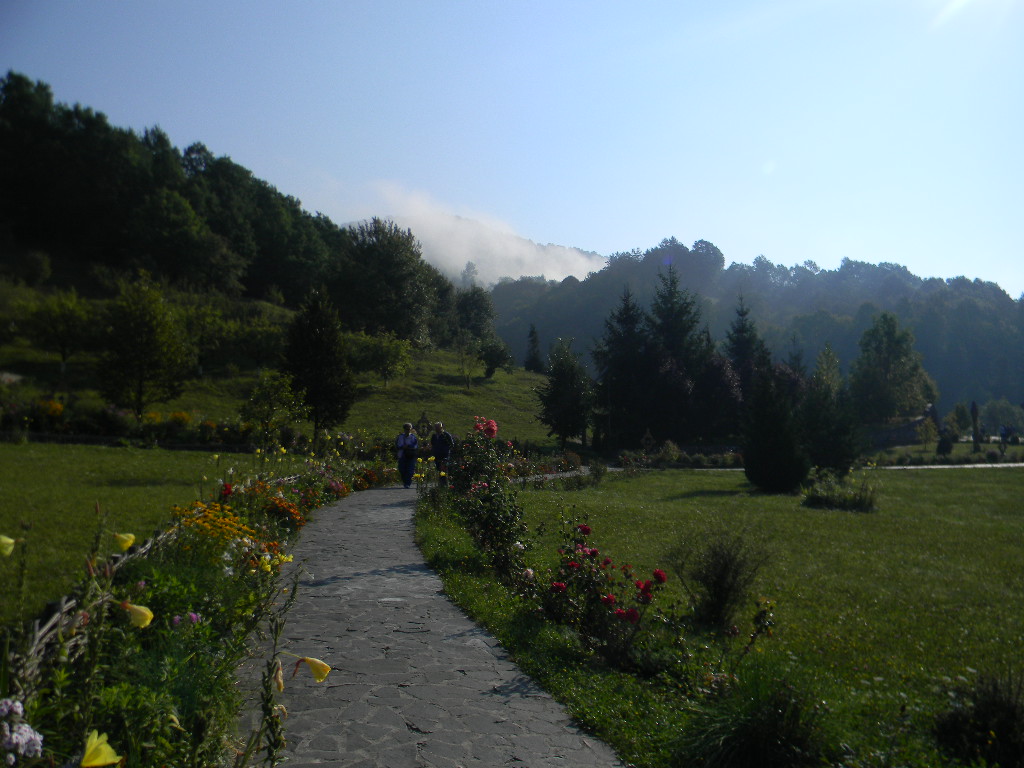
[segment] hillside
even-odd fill
[[[673,264],[684,288],[698,298],[704,322],[715,342],[722,343],[741,297],[777,361],[798,356],[811,368],[820,350],[829,342],[846,371],[859,352],[858,342],[874,316],[883,311],[892,312],[913,334],[926,371],[935,379],[940,393],[939,410],[944,413],[957,403],[1004,398],[1015,405],[1024,401],[1024,300],[1013,300],[996,284],[984,281],[921,279],[895,263],[875,265],[847,260],[837,270],[821,270],[811,263],[789,268],[759,258],[753,265],[735,264],[725,267],[725,257],[713,244],[698,240],[691,249],[671,238],[647,250],[612,256],[605,268],[580,280],[570,277],[558,283],[530,277],[502,281],[491,290],[497,316],[496,329],[520,361],[524,358],[530,324],[536,327],[543,350],[558,337],[577,339],[576,348],[588,352],[602,335],[605,321],[627,287],[641,306],[648,307],[660,273]]]

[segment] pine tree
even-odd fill
[[[792,393],[787,390],[786,382],[771,369],[761,373],[755,378],[751,400],[745,414],[746,422],[743,450],[744,468],[747,479],[758,488],[769,493],[788,493],[797,490],[810,472],[810,461],[803,447]]]
[[[840,370],[839,359],[827,343],[818,357],[815,369],[801,407],[803,429],[809,457],[814,466],[843,475],[849,472],[860,453],[861,440],[851,399]]]
[[[593,398],[592,383],[578,355],[572,351],[572,340],[557,339],[551,351],[547,368],[547,381],[535,390],[541,405],[541,411],[537,418],[550,428],[548,435],[558,435],[563,451],[568,438],[580,437],[586,447],[586,430],[590,421]]]
[[[531,322],[528,334],[526,356],[524,362],[524,366],[525,370],[539,373],[543,373],[545,368],[544,361],[540,349],[539,337],[535,325]]]
[[[619,305],[605,321],[605,332],[593,354],[599,377],[597,406],[603,435],[611,446],[636,445],[649,426],[647,404],[650,399],[649,384],[651,374],[646,353],[648,345],[643,312],[627,287],[623,293]]]
[[[285,359],[285,371],[292,376],[293,385],[302,391],[302,400],[310,410],[315,445],[320,440],[321,432],[343,423],[355,399],[355,384],[345,351],[343,335],[336,311],[322,291],[313,291],[306,299],[289,328]]]

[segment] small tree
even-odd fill
[[[92,313],[88,304],[79,298],[73,287],[68,292],[59,292],[46,297],[28,310],[25,329],[33,345],[41,349],[57,353],[60,358],[60,372],[62,379],[66,372],[67,363],[71,357],[87,346],[89,340]]]
[[[859,455],[861,444],[859,431],[851,400],[840,371],[839,362],[830,345],[826,345],[818,357],[815,370],[801,406],[801,421],[809,457],[815,467],[832,470],[839,475],[845,475],[851,468]]]
[[[752,398],[746,413],[746,424],[743,449],[744,469],[747,478],[752,484],[769,493],[789,493],[797,490],[810,473],[810,461],[804,449],[795,416],[796,408],[792,398],[784,389],[774,371],[767,371],[755,378]]]
[[[322,431],[342,423],[347,416],[355,397],[356,390],[344,345],[341,327],[336,312],[323,292],[314,290],[307,298],[289,328],[285,357],[285,372],[291,374],[293,385],[301,390],[302,400],[309,409],[314,434],[313,439],[314,446],[318,445]]]
[[[138,422],[148,404],[170,401],[181,393],[184,379],[194,358],[190,348],[183,342],[184,334],[161,291],[144,274],[135,282],[121,281],[119,297],[110,305],[99,370],[101,392],[110,403],[130,409]]]
[[[545,368],[540,349],[539,336],[534,325],[531,322],[529,330],[527,342],[527,350],[524,365],[525,370],[538,373],[543,373]]]
[[[485,368],[485,378],[490,379],[499,367],[507,372],[512,372],[514,360],[509,346],[496,335],[490,334],[481,341],[478,353],[478,358]]]
[[[579,437],[586,446],[586,430],[589,423],[593,404],[593,385],[579,357],[571,350],[572,340],[558,339],[549,355],[547,381],[535,390],[542,409],[537,418],[550,428],[548,435],[558,435],[563,451],[568,438]]]
[[[307,414],[306,409],[292,389],[290,377],[278,371],[265,370],[260,373],[258,382],[252,391],[247,402],[243,404],[240,413],[242,419],[251,423],[262,448],[266,449],[277,443],[282,427],[305,418]]]

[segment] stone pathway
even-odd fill
[[[623,765],[608,746],[578,730],[565,710],[511,662],[496,640],[470,620],[445,597],[439,578],[425,565],[413,539],[414,490],[380,488],[354,494],[320,511],[305,529],[293,555],[305,565],[296,603],[287,618],[281,647],[292,653],[320,658],[335,667],[324,683],[316,684],[304,668],[278,697],[287,709],[288,767],[318,766],[399,768],[493,766],[592,768]]]

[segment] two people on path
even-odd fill
[[[396,437],[395,445],[397,450],[398,470],[405,488],[411,487],[416,468],[417,456],[419,448],[419,441],[412,424],[407,422],[403,426],[403,432]],[[439,477],[440,486],[447,486],[447,474],[450,460],[455,447],[455,438],[444,429],[442,422],[434,422],[434,432],[430,438],[431,447]]]

